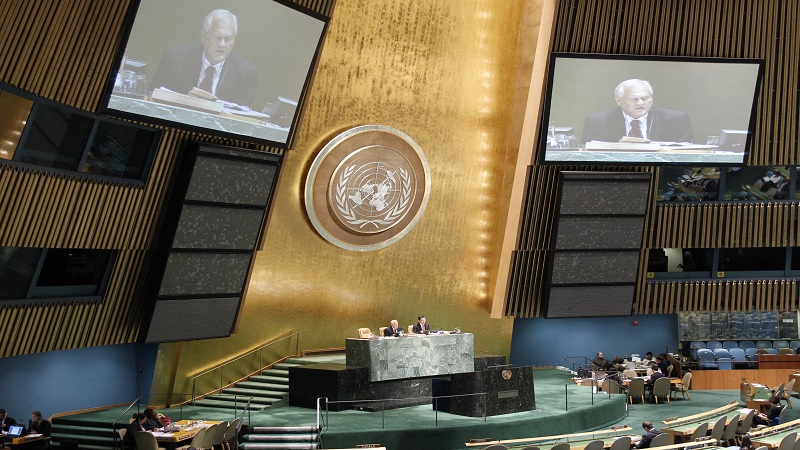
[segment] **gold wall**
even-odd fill
[[[431,326],[475,332],[475,350],[508,355],[513,320],[489,318],[498,261],[497,243],[505,222],[510,181],[506,174],[513,171],[520,124],[518,103],[526,99],[532,56],[530,45],[537,37],[539,1],[479,0],[465,1],[371,0],[338,0],[294,148],[287,152],[262,250],[258,254],[237,332],[232,338],[161,346],[159,367],[176,367],[175,393],[191,390],[186,377],[273,338],[299,330],[303,349],[343,347],[345,338],[356,336],[357,327],[368,326],[375,332],[395,317],[403,327],[416,322],[417,315],[425,313]],[[316,154],[327,141],[348,128],[365,124],[384,124],[406,132],[420,145],[430,164],[432,188],[428,208],[415,228],[397,243],[377,251],[359,253],[341,249],[320,238],[308,220],[303,200],[304,178]],[[167,392],[169,376],[157,381],[153,392]]]

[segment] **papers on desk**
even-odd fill
[[[215,101],[205,99],[176,92],[166,88],[161,87],[153,90],[151,97],[153,101],[166,103],[193,109],[216,113],[223,112],[224,105]]]
[[[641,142],[616,142],[590,141],[585,144],[585,150],[594,150],[624,152],[676,152],[699,153],[713,153],[719,150],[717,145],[696,144],[681,142],[661,142],[657,141]]]
[[[28,439],[39,438],[37,437],[42,437],[43,435],[39,433],[32,433],[34,434],[29,434],[24,436],[24,438]]]
[[[171,437],[175,435],[174,433],[170,432],[162,432],[154,431],[152,434],[157,437]]]

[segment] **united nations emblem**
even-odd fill
[[[430,188],[430,171],[427,160],[418,145],[409,137],[398,130],[378,125],[368,125],[351,129],[336,137],[323,148],[310,169],[305,191],[306,209],[315,228],[326,240],[342,248],[359,251],[375,250],[387,246],[403,237],[418,221],[426,206]]]
[[[502,371],[501,376],[502,374],[503,379],[508,380],[509,380],[512,378],[513,372],[510,370],[506,369]]]

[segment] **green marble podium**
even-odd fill
[[[474,335],[469,333],[450,334],[410,335],[402,337],[377,337],[369,339],[346,339],[346,363],[348,367],[368,367],[371,381],[380,381],[474,372]]]

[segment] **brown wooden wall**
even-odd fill
[[[111,249],[119,251],[106,296],[102,302],[94,304],[34,304],[22,306],[0,306],[0,327],[5,330],[0,337],[0,357],[56,350],[134,342],[138,336],[142,318],[141,303],[137,297],[143,271],[176,160],[181,150],[191,141],[238,146],[280,154],[283,150],[165,128],[150,175],[144,186],[93,180],[85,177],[48,173],[46,169],[32,170],[0,161],[0,246]],[[62,0],[35,1],[23,0],[0,0],[5,25],[0,30],[0,80],[35,95],[89,112],[95,112],[100,103],[105,83],[112,66],[117,39],[123,27],[130,1]],[[329,17],[335,0],[297,0],[299,4]]]
[[[800,51],[800,3],[769,0],[696,1],[692,0],[562,0],[557,4],[551,50],[555,52],[601,53],[676,56],[761,58],[765,60],[765,74],[758,100],[754,142],[747,165],[798,165],[798,134],[800,130]],[[783,247],[797,245],[799,202],[752,203],[660,204],[652,199],[645,229],[636,298],[633,305],[635,313],[673,313],[678,311],[793,310],[799,306],[795,280],[764,281],[756,280],[737,280],[646,282],[644,269],[648,248]],[[518,243],[513,258],[505,314],[517,317],[540,317],[544,271],[554,219],[553,195],[559,170],[620,170],[615,168],[541,166],[531,165]],[[646,169],[659,177],[659,169]]]

